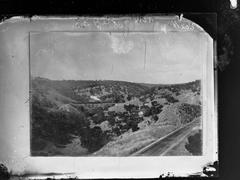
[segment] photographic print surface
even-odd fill
[[[30,40],[30,50],[31,134],[31,156],[164,156],[197,156],[202,155],[202,100],[201,85],[203,73],[202,62],[204,52],[202,46],[206,40],[201,32],[163,32],[130,32],[126,33],[118,32],[31,32],[29,36]]]

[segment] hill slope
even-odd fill
[[[201,116],[201,99],[200,80],[188,83],[172,85],[158,85],[117,81],[79,81],[67,80],[57,81],[38,77],[32,79],[31,87],[32,97],[32,118],[31,125],[32,129],[31,144],[32,155],[42,155],[46,156],[61,155],[66,155],[77,156],[89,154],[94,155],[122,155],[128,155],[133,151],[161,136],[172,131],[178,127],[191,121],[195,118]],[[115,149],[121,149],[121,152]],[[121,139],[123,136],[125,140]],[[91,153],[98,152],[95,154]]]

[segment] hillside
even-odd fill
[[[102,102],[112,102],[116,103],[121,102],[125,102],[127,98],[131,98],[131,97],[140,95],[143,92],[150,88],[146,85],[135,83],[120,81],[112,81],[108,80],[102,81],[95,81],[81,80],[77,81],[71,80],[51,80],[44,78],[37,77],[32,80],[32,89],[51,89],[56,91],[66,97],[76,101],[79,103],[84,103],[95,102],[97,98]]]
[[[95,81],[81,80],[77,81],[71,80],[51,80],[44,78],[37,77],[32,79],[31,87],[32,99],[31,113],[32,117],[31,125],[32,129],[31,144],[32,154],[37,156],[41,155],[45,156],[66,155],[77,156],[86,155],[107,155],[111,156],[122,155],[126,156],[156,139],[191,121],[195,118],[201,116],[201,85],[199,80],[192,82],[181,84],[170,85],[150,84],[105,80],[107,81]]]

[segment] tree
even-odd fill
[[[133,123],[131,129],[132,127],[132,132],[134,132],[138,130],[139,130],[138,124],[137,123]]]
[[[153,115],[152,117],[155,122],[159,119],[157,115]]]
[[[127,98],[128,102],[129,101],[131,100],[131,96],[128,95]]]

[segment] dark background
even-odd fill
[[[240,134],[239,127],[240,118],[237,112],[240,110],[240,88],[239,84],[240,70],[240,13],[239,8],[235,9],[230,9],[230,4],[229,0],[143,0],[99,0],[95,2],[91,0],[78,1],[76,0],[67,0],[63,1],[57,0],[53,0],[45,1],[41,0],[35,1],[27,1],[19,0],[15,1],[9,0],[0,0],[0,19],[2,20],[17,15],[28,17],[35,15],[88,15],[92,16],[115,15],[136,15],[157,14],[161,13],[168,14],[179,14],[183,13],[185,17],[195,22],[204,28],[217,42],[217,52],[218,62],[216,68],[218,71],[218,95],[219,137],[219,171],[220,179],[240,179],[240,163],[239,165],[240,155],[239,147],[240,141]]]

